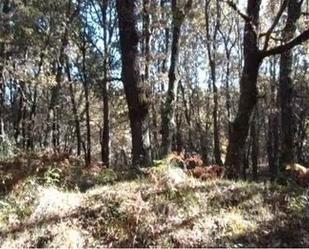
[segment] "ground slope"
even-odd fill
[[[0,217],[1,248],[24,247],[54,247],[79,248],[100,246],[109,247],[222,247],[309,247],[309,212],[308,189],[290,185],[284,186],[260,183],[238,182],[224,180],[203,182],[188,176],[179,168],[167,167],[153,171],[143,178],[95,187],[83,193],[76,191],[64,191],[51,186],[43,187],[33,182],[25,184],[24,189],[17,195],[14,209],[8,201],[8,197],[1,202]]]

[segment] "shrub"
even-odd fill
[[[95,183],[98,184],[104,185],[105,184],[111,184],[118,180],[118,176],[116,172],[112,169],[108,168],[101,171],[95,178]]]

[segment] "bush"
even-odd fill
[[[4,222],[7,226],[7,223],[18,223],[25,219],[31,215],[34,209],[35,204],[35,200],[37,196],[37,191],[38,183],[31,178],[29,178],[19,186],[16,190],[6,197],[0,200],[0,224]]]
[[[103,185],[107,184],[111,184],[118,180],[118,176],[116,172],[112,169],[103,169],[95,178],[95,183],[98,184]]]

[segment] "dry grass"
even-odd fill
[[[263,247],[276,246],[309,247],[309,213],[308,190],[294,186],[283,186],[259,183],[237,182],[223,180],[201,181],[185,174],[181,169],[162,164],[157,167],[148,171],[147,177],[130,181],[122,181],[102,186],[92,188],[84,193],[70,192],[50,187],[40,187],[36,185],[37,193],[32,203],[31,211],[17,223],[13,223],[9,226],[3,221],[1,228],[0,248],[22,247],[56,247],[75,248],[94,247],[98,246],[107,247],[236,247],[246,246]],[[5,215],[2,207],[0,214]],[[19,196],[27,195],[24,191]]]

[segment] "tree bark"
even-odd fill
[[[259,132],[258,122],[259,120],[257,107],[256,109],[251,124],[251,145],[252,143],[251,149],[251,153],[252,171],[252,176],[253,180],[257,180],[258,176],[258,167],[259,149]]]
[[[0,42],[0,143],[1,145],[4,140],[5,133],[4,124],[4,114],[5,94],[5,84],[3,75],[3,71],[7,55],[6,57],[5,52],[5,44],[4,42]],[[8,0],[4,0],[3,3],[1,11],[4,14],[8,14],[10,11],[10,5]],[[3,148],[1,147],[0,147],[1,150]]]
[[[90,112],[89,91],[89,83],[87,74],[86,69],[86,32],[84,29],[83,40],[83,44],[81,49],[82,51],[82,71],[83,79],[82,79],[84,91],[85,103],[86,123],[86,144],[84,145],[85,157],[85,161],[87,167],[91,164],[91,153],[92,149],[91,140],[91,135],[90,116]]]
[[[293,53],[290,49],[281,54],[280,63],[279,90],[279,94],[281,110],[281,141],[280,168],[283,169],[284,165],[295,162],[294,140],[295,132],[295,118],[293,114],[293,90],[292,69]],[[296,23],[299,18],[301,14],[301,6],[303,1],[294,0],[290,0],[288,6],[288,16],[285,27],[282,34],[282,38],[284,42],[287,42],[293,38],[296,31]]]
[[[276,98],[276,81],[277,83],[276,74],[276,68],[277,66],[276,59],[274,56],[270,62],[270,73],[272,78],[271,82],[270,91],[271,89],[270,95],[270,99],[268,119],[268,127],[267,131],[268,135],[267,140],[267,152],[269,168],[271,181],[273,181],[278,177],[279,161],[278,155],[279,153],[279,129],[278,128],[280,124],[279,121],[278,102],[278,98]]]
[[[72,107],[72,113],[73,111],[75,129],[76,141],[77,155],[80,156],[81,154],[81,147],[82,143],[80,127],[80,122],[78,113],[78,109],[76,103],[74,95],[73,84],[71,77],[70,68],[69,62],[67,57],[66,66],[66,70],[69,83],[69,88],[70,96]]]
[[[148,166],[151,164],[151,150],[149,138],[149,102],[145,86],[144,86],[140,76],[140,68],[138,58],[138,49],[139,37],[137,27],[136,13],[137,9],[135,0],[117,0],[116,4],[118,15],[121,54],[122,66],[122,76],[129,112],[129,117],[131,129],[132,147],[132,169],[138,169],[139,167]]]
[[[240,97],[238,105],[238,111],[235,119],[232,125],[231,133],[230,135],[225,164],[227,168],[227,175],[231,178],[238,178],[241,170],[243,167],[244,147],[248,133],[250,116],[257,101],[257,80],[261,59],[258,48],[257,39],[257,35],[255,31],[259,21],[259,13],[261,0],[248,0],[247,13],[251,20],[246,20],[244,34],[244,65],[240,82]]]
[[[218,121],[218,99],[219,99],[217,86],[216,83],[217,78],[216,75],[216,56],[217,44],[216,46],[217,39],[217,35],[219,31],[220,23],[220,16],[219,1],[217,0],[216,5],[216,18],[215,25],[212,37],[211,38],[210,31],[210,25],[209,20],[210,22],[209,9],[210,1],[206,1],[205,8],[206,32],[207,41],[206,41],[209,64],[211,75],[212,86],[213,94],[213,103],[214,101],[213,115],[214,145],[214,151],[215,163],[222,166],[220,143],[220,129]],[[212,45],[211,43],[212,40]]]
[[[110,134],[110,130],[109,132],[110,127],[109,118],[109,106],[108,87],[108,83],[107,79],[108,75],[108,55],[107,28],[106,23],[107,14],[108,0],[103,1],[102,11],[103,33],[104,53],[103,66],[103,79],[102,86],[103,108],[103,127],[101,137],[101,152],[102,162],[105,166],[109,167],[109,160]]]
[[[266,42],[262,51],[258,50],[258,37],[255,30],[258,30],[259,15],[261,0],[247,0],[247,16],[238,11],[236,5],[231,2],[228,3],[245,19],[244,42],[244,65],[240,82],[240,97],[238,105],[238,111],[235,119],[232,125],[232,130],[229,138],[229,142],[225,164],[227,168],[227,176],[231,178],[238,178],[242,164],[242,160],[244,153],[244,146],[247,135],[248,135],[249,121],[252,111],[257,101],[257,80],[259,68],[261,63],[264,58],[272,55],[281,54],[291,49],[296,46],[301,44],[309,39],[309,29],[306,30],[298,36],[282,45],[267,50]]]
[[[173,35],[172,42],[171,55],[171,59],[168,77],[169,78],[167,94],[165,102],[164,109],[162,115],[162,155],[160,155],[164,157],[172,151],[172,140],[176,130],[175,117],[175,108],[177,95],[178,85],[178,80],[176,74],[177,69],[178,65],[179,49],[179,45],[181,33],[181,27],[184,21],[187,11],[189,11],[192,5],[192,0],[188,0],[184,9],[180,9],[177,3],[177,0],[172,0],[173,26],[172,31]]]

